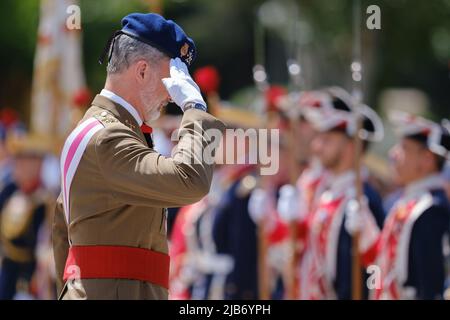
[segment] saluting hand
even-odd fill
[[[201,104],[201,108],[206,111],[206,104],[201,94],[198,86],[191,77],[185,63],[178,58],[170,60],[170,78],[163,78],[162,81],[169,93],[173,102],[177,104],[184,112],[188,108],[186,107],[196,105],[198,108]]]

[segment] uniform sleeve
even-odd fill
[[[203,151],[207,154],[219,144],[220,136],[224,129],[223,123],[205,112],[193,109],[185,112],[178,135],[179,139],[171,158],[165,157],[144,145],[138,136],[121,124],[116,124],[107,127],[98,134],[96,144],[96,155],[103,175],[114,195],[122,201],[131,205],[137,205],[159,207],[176,207],[190,204],[198,201],[209,192],[213,171],[213,161],[206,162],[202,157]]]
[[[414,225],[411,237],[410,252],[410,264],[409,271],[412,282],[416,284],[417,294],[417,299],[431,299],[442,298],[445,275],[443,253],[443,237],[446,232],[446,226],[448,222],[449,216],[448,208],[440,206],[432,206],[421,215]]]
[[[57,199],[56,204],[54,218],[52,230],[52,237],[53,249],[55,264],[56,275],[57,293],[58,296],[61,291],[64,284],[63,277],[65,265],[68,253],[69,245],[68,238],[67,225],[65,220],[65,216],[61,198],[61,194]]]

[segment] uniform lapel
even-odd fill
[[[146,144],[146,140],[141,130],[139,125],[134,118],[124,107],[101,95],[96,95],[91,105],[93,105],[106,110],[113,114],[118,120],[128,127],[140,137]]]

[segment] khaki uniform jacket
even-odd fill
[[[166,158],[148,147],[138,124],[131,114],[123,107],[102,96],[97,95],[81,121],[95,117],[105,126],[93,135],[84,151],[71,185],[69,205],[70,209],[70,222],[66,222],[61,194],[57,201],[53,225],[53,245],[56,268],[58,294],[61,299],[167,299],[168,293],[165,288],[142,281],[122,279],[73,279],[63,282],[64,269],[70,243],[74,245],[112,245],[129,246],[149,249],[167,254],[168,248],[166,233],[166,207],[177,207],[197,202],[209,192],[213,171],[213,165],[202,162],[192,162],[193,152],[190,147],[181,147],[194,144],[203,149],[212,143],[203,130],[214,128],[223,132],[224,126],[222,122],[205,112],[195,109],[188,109],[183,116],[180,128],[180,138],[172,158]]]

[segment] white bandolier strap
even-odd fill
[[[77,168],[89,141],[93,135],[104,127],[102,123],[95,118],[90,118],[76,127],[68,137],[65,142],[62,153],[60,164],[61,170],[63,205],[67,223],[70,223],[70,204],[69,200],[70,196],[70,187]]]

